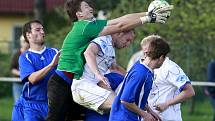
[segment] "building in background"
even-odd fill
[[[24,23],[25,23],[34,17],[33,12],[34,14],[34,0],[0,0],[0,53],[9,53],[17,48],[19,48],[19,38],[21,35],[22,31],[22,27]],[[64,0],[45,0],[46,7],[46,11],[49,12],[54,9],[54,8],[59,6],[63,6],[64,2]]]

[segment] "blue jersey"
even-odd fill
[[[139,108],[144,109],[145,105],[146,105],[148,96],[152,86],[153,81],[153,77],[154,77],[153,73],[147,66],[143,64],[139,61],[137,61],[133,67],[130,70],[126,76],[123,82],[122,86],[113,103],[110,115],[109,121],[140,121],[141,117],[135,113],[127,109],[121,102],[121,100],[130,103],[135,103]]]
[[[29,81],[28,78],[32,73],[42,69],[51,63],[58,50],[54,48],[45,48],[41,51],[37,51],[29,50],[25,52],[21,55],[19,59],[20,71],[20,77],[23,83],[24,82],[25,82],[25,86],[24,84],[22,95],[24,99],[31,101],[47,101],[47,83],[50,77],[54,72],[56,68],[54,68],[48,72],[44,78],[40,81],[37,83],[32,85]]]

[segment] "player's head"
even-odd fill
[[[135,34],[134,36],[134,31],[132,30],[128,31],[126,31],[118,33],[112,34],[112,37],[113,41],[112,42],[114,47],[119,49],[121,48],[128,47],[126,46],[130,45],[130,43],[134,40]]]
[[[168,43],[161,37],[157,35],[151,35],[147,37],[143,39],[143,40],[145,44],[143,45],[147,45],[144,47],[146,47],[144,51],[144,55],[145,57],[149,57],[152,60],[156,60],[156,64],[155,68],[159,68],[162,64],[165,59],[166,55],[170,52],[170,48]]]
[[[23,50],[27,50],[29,48],[29,44],[27,40],[25,39],[23,35],[21,35],[20,38],[20,46]]]
[[[92,4],[90,0],[67,0],[65,6],[66,11],[70,18],[70,20],[74,22],[81,19],[85,20],[89,20],[93,18],[94,17],[93,14],[93,8]]]
[[[23,27],[23,34],[24,38],[30,43],[31,46],[31,43],[39,44],[43,45],[44,44],[44,40],[45,34],[44,29],[41,22],[38,20],[34,20],[27,22]]]

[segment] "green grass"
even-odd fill
[[[194,110],[192,114],[189,114],[190,103],[188,102],[182,104],[182,113],[183,121],[212,121],[212,119],[213,113],[212,108],[209,102],[208,98],[204,99],[206,100],[196,102]],[[0,121],[11,121],[11,115],[13,103],[13,98],[11,97],[0,98]]]
[[[195,102],[195,104],[192,114],[189,114],[190,104],[190,102],[182,104],[182,113],[183,121],[212,121],[213,116],[213,112],[212,107],[210,103],[208,98],[204,98],[206,99],[202,101]]]
[[[13,98],[11,97],[7,97],[3,98],[0,98],[0,121],[11,121],[11,116],[13,105]]]

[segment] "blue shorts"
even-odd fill
[[[18,98],[18,99],[15,103],[13,107],[12,116],[12,121],[24,121],[24,99],[22,97]]]
[[[39,102],[33,101],[35,102],[29,101],[25,101],[24,106],[25,107],[24,110],[24,117],[25,121],[45,121],[46,118],[48,113],[48,103],[46,102]]]
[[[106,113],[102,115],[92,110],[86,109],[85,120],[83,121],[108,121],[109,119],[109,114],[106,114]]]
[[[110,85],[112,89],[112,90],[116,91],[115,90],[123,80],[124,78],[124,76],[115,72],[112,72],[104,75],[107,79],[108,77],[108,79],[110,83]]]

